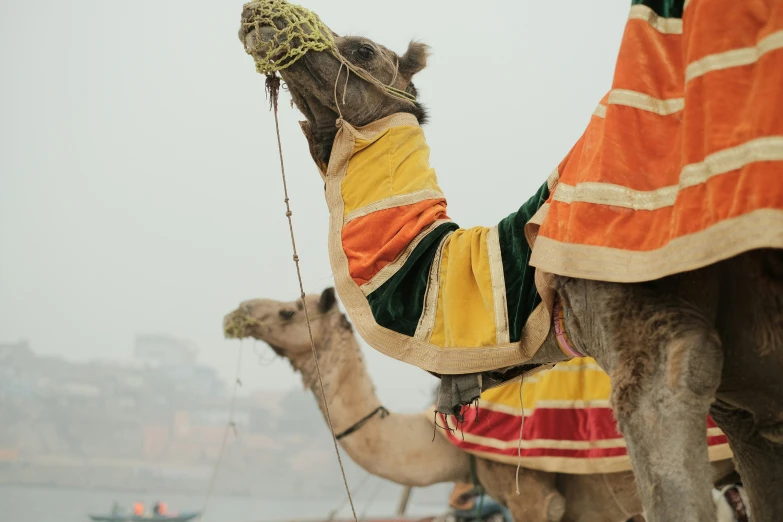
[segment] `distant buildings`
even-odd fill
[[[133,356],[136,360],[152,366],[172,366],[191,365],[195,364],[198,353],[198,350],[193,342],[163,335],[143,334],[135,337]]]
[[[36,355],[28,342],[0,343],[0,484],[21,484],[95,488],[203,492],[214,468],[229,420],[231,396],[228,384],[220,380],[215,369],[197,363],[198,350],[192,342],[162,335],[140,335],[135,338],[132,360],[77,363],[58,357]],[[233,419],[237,432],[230,432],[216,488],[221,493],[272,495],[282,499],[293,492],[293,486],[329,492],[336,472],[332,444],[314,399],[302,389],[287,393],[261,392],[237,398]]]

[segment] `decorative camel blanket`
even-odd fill
[[[473,374],[528,363],[543,342],[551,325],[554,296],[549,280],[552,274],[611,281],[643,281],[704,266],[750,249],[783,246],[783,88],[783,2],[756,0],[692,0],[685,9],[683,0],[635,0],[621,45],[612,89],[594,112],[586,132],[539,191],[517,211],[496,226],[461,229],[446,215],[446,199],[429,164],[429,150],[414,115],[396,114],[357,129],[341,119],[325,178],[330,218],[329,252],[337,290],[360,335],[376,350],[439,375]]]
[[[530,264],[552,274],[620,282],[645,281],[706,266],[752,249],[783,246],[783,2],[764,0],[646,0],[633,2],[618,56],[612,87],[593,113],[587,129],[551,178],[554,185],[552,195],[528,228],[533,238],[538,233]]]
[[[330,217],[329,251],[337,290],[347,311],[363,339],[379,351],[432,372],[446,374],[463,374],[516,365],[528,361],[544,340],[551,324],[550,314],[536,292],[533,269],[527,266],[531,251],[524,236],[524,226],[550,195],[546,183],[530,200],[496,226],[461,229],[446,215],[446,199],[429,164],[429,149],[415,116],[408,114],[396,114],[358,129],[341,120],[325,178]]]
[[[619,433],[609,404],[610,380],[592,358],[580,358],[559,364],[523,380],[521,392],[521,401],[524,406],[524,427],[520,403],[520,383],[511,383],[483,392],[477,406],[463,407],[464,420],[460,424],[454,416],[437,415],[437,425],[449,428],[438,430],[454,445],[470,453],[494,461],[516,465],[521,452],[521,465],[526,468],[552,472],[575,474],[607,473],[631,470],[631,465],[624,440]],[[708,416],[707,425],[708,454],[711,462],[733,457],[726,437]]]

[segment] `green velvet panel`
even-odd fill
[[[531,250],[527,243],[524,233],[524,226],[547,200],[549,196],[548,186],[545,182],[534,195],[515,212],[503,219],[498,225],[500,246],[506,289],[507,309],[511,342],[518,342],[521,337],[521,332],[531,313],[541,300],[534,283],[535,270],[528,265],[531,255]]]
[[[424,300],[431,266],[439,246],[445,235],[449,232],[460,228],[454,223],[444,223],[431,232],[417,245],[404,265],[386,282],[367,297],[375,320],[379,325],[399,333],[413,337],[424,309]]]
[[[682,18],[684,4],[684,0],[632,0],[632,5],[644,5],[651,8],[658,15],[665,18]]]

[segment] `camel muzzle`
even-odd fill
[[[243,7],[240,37],[246,52],[255,58],[257,71],[263,74],[272,74],[288,67],[310,51],[336,50],[333,33],[321,21],[316,14],[302,7],[280,0],[265,0],[247,3]]]
[[[223,329],[225,338],[232,339],[239,339],[249,337],[251,327],[260,323],[249,317],[240,309],[238,309],[230,313],[224,317]]]

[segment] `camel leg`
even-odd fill
[[[618,368],[617,386],[613,394],[619,426],[626,439],[647,519],[651,522],[671,522],[685,520],[696,522],[712,522],[716,517],[716,508],[711,499],[711,471],[707,454],[706,419],[712,397],[717,386],[720,369],[718,342],[713,336],[698,332],[688,332],[674,336],[666,346],[666,365],[645,380],[643,375],[635,385],[623,386],[633,375],[623,373],[634,368]],[[705,371],[714,374],[709,384],[703,379]]]
[[[720,381],[723,357],[718,336],[702,313],[695,307],[649,285],[604,283],[560,278],[556,283],[560,295],[573,311],[573,326],[580,331],[577,338],[591,339],[591,345],[585,347],[609,374],[612,381],[612,401],[619,428],[625,439],[648,522],[715,522],[716,508],[711,497],[711,471],[707,452],[706,419]]]
[[[514,522],[561,522],[565,511],[565,500],[555,487],[555,474],[523,468],[519,469],[519,485],[520,495],[516,495],[516,467],[483,459],[476,459],[476,473],[479,481],[491,497],[505,505],[509,509]]]
[[[728,438],[743,485],[748,495],[751,515],[754,522],[769,522],[783,520],[783,456],[783,445],[775,443],[762,436],[756,428],[751,413],[738,409],[721,402],[716,402],[711,411],[713,418]]]

